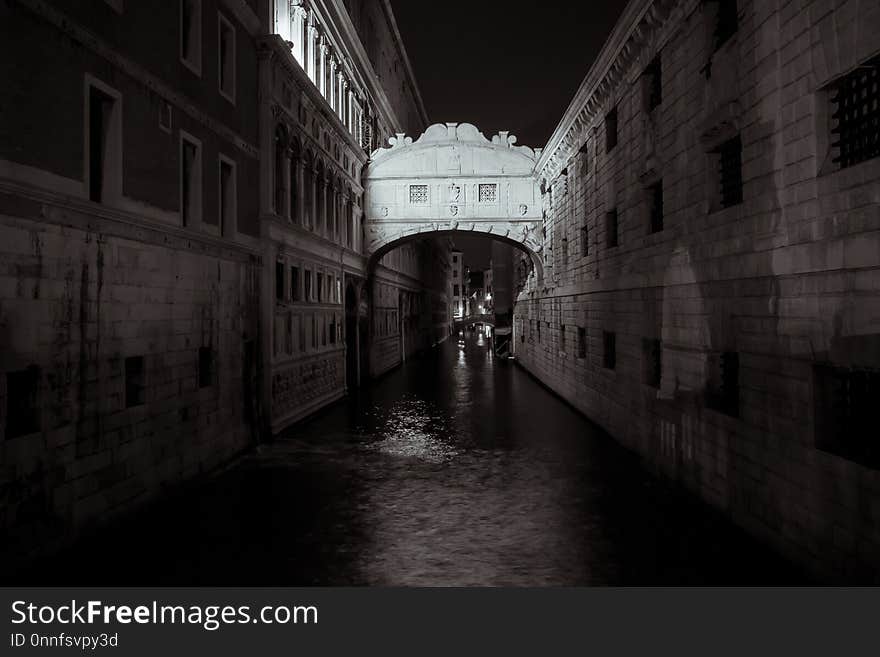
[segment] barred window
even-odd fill
[[[213,350],[209,347],[200,347],[198,351],[198,382],[199,388],[203,388],[211,386],[213,382],[214,366],[214,359]]]
[[[587,349],[586,331],[586,327],[577,327],[577,358],[585,358]]]
[[[742,162],[742,152],[741,139],[738,135],[719,146],[719,174],[721,206],[725,208],[742,203],[743,199]]]
[[[41,374],[39,368],[32,365],[24,370],[6,373],[7,387],[6,438],[9,439],[40,431],[40,415],[39,388]]]
[[[832,136],[833,162],[844,168],[880,156],[880,55],[864,63],[835,83],[831,92],[832,114]]]
[[[819,449],[830,452],[872,468],[880,469],[880,438],[876,426],[876,402],[880,397],[880,371],[865,369],[825,366],[818,366],[816,370],[816,442]]]
[[[716,50],[726,43],[738,30],[737,0],[711,0],[717,4],[717,10],[714,34],[715,46]]]
[[[497,184],[479,184],[478,193],[479,191],[479,202],[496,202],[497,198]]]
[[[411,204],[426,204],[428,201],[428,186],[421,184],[409,185],[409,195]]]
[[[605,217],[606,231],[606,247],[609,248],[617,247],[619,243],[618,235],[619,231],[618,213],[616,208],[606,213]]]
[[[723,352],[710,359],[710,374],[711,378],[708,384],[706,401],[708,407],[732,417],[739,417],[739,356],[737,352]]]
[[[125,359],[125,402],[126,408],[142,405],[145,403],[145,385],[144,362],[143,356],[133,356]]]
[[[582,257],[586,257],[589,253],[589,229],[586,223],[581,227],[581,253]]]

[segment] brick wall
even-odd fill
[[[820,365],[877,372],[880,299],[880,162],[877,158],[839,170],[831,160],[828,85],[880,51],[876,36],[880,11],[865,4],[846,2],[740,2],[735,35],[716,49],[714,3],[654,3],[655,27],[608,81],[584,97],[581,127],[567,127],[573,144],[561,162],[545,164],[545,280],[540,288],[534,278],[516,306],[517,356],[523,365],[650,464],[725,511],[734,520],[820,576],[865,581],[880,579],[880,472],[868,463],[821,448]],[[725,207],[719,190],[720,147],[737,135],[741,141],[742,202]],[[645,69],[660,52],[662,102],[649,112]],[[662,184],[662,228],[652,227],[653,190]],[[608,149],[606,117],[616,108],[617,144]],[[660,340],[662,378],[652,381],[654,340]],[[737,375],[724,396],[723,370],[735,363]],[[609,340],[613,340],[613,363],[608,362]]]

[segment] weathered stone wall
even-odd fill
[[[516,306],[516,352],[520,363],[649,463],[721,509],[735,521],[819,575],[868,581],[880,580],[880,471],[864,458],[839,456],[840,448],[826,448],[822,418],[831,411],[822,399],[824,367],[876,377],[880,324],[880,158],[841,169],[831,161],[828,85],[878,53],[878,9],[866,3],[820,2],[739,2],[736,33],[716,51],[714,44],[716,3],[655,3],[641,29],[641,41],[605,59],[609,80],[581,90],[578,120],[566,118],[570,146],[550,144],[538,167],[545,177],[545,280],[540,290],[533,279]],[[720,204],[718,146],[737,133],[741,140],[742,203]],[[649,111],[650,83],[643,74],[658,51],[661,58],[662,102]],[[662,185],[662,228],[652,225],[653,188]],[[607,148],[608,113],[617,111],[617,144]],[[737,373],[723,396],[725,367]],[[655,346],[661,354],[661,377],[655,378]]]
[[[35,548],[51,549],[59,537],[71,538],[76,530],[146,501],[167,487],[216,467],[250,445],[254,439],[249,418],[256,393],[246,382],[244,342],[256,336],[257,267],[247,255],[215,243],[168,234],[90,213],[88,207],[0,195],[0,396],[0,518],[5,556],[2,561],[10,567]],[[24,433],[19,432],[21,407],[9,400],[22,397],[20,372],[32,372],[33,425]],[[142,373],[136,382],[127,372],[127,359],[142,357]],[[211,359],[200,370],[200,348]]]

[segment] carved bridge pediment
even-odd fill
[[[504,131],[488,139],[470,123],[433,124],[416,140],[401,133],[389,139],[389,147],[375,150],[365,172],[365,210],[366,248],[370,255],[398,240],[424,233],[455,231],[481,232],[517,242],[533,253],[540,252],[541,194],[534,170],[540,152],[524,146],[516,146],[516,137]]]

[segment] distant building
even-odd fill
[[[465,276],[465,266],[462,252],[458,250],[451,251],[452,269],[452,309],[454,318],[461,318],[465,315],[467,292],[467,286]]]

